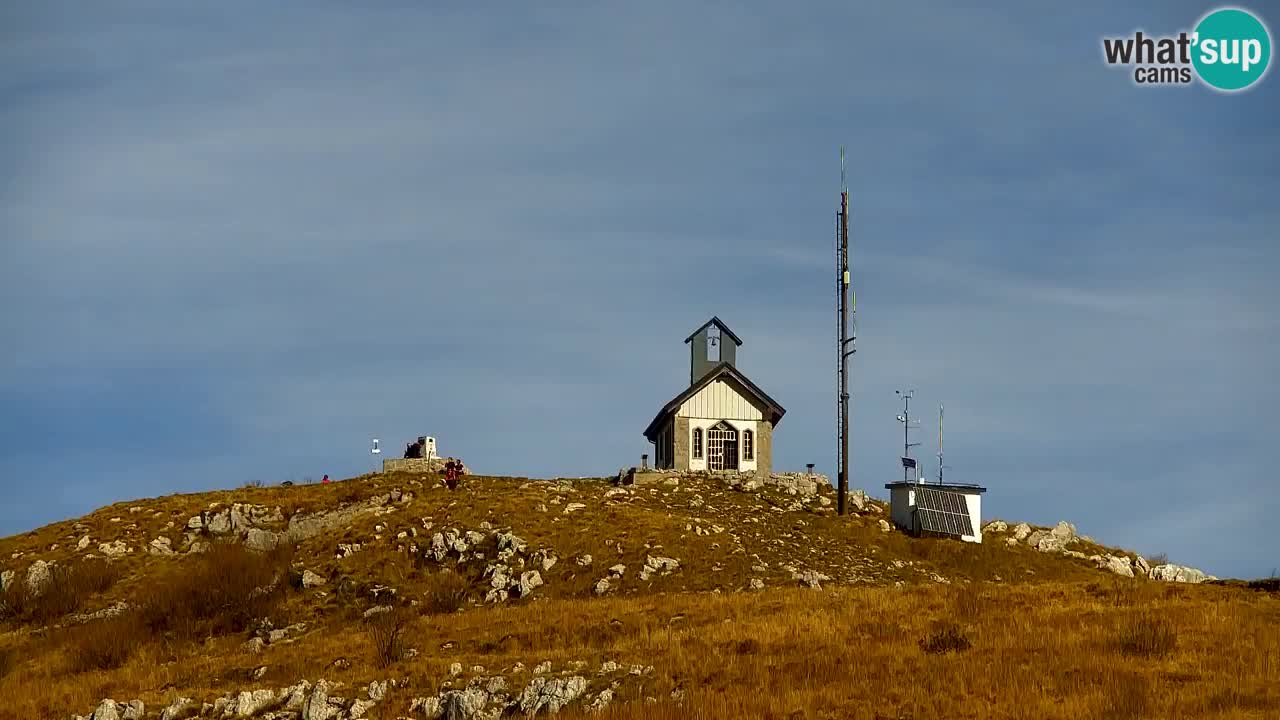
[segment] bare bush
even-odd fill
[[[409,614],[401,608],[396,608],[389,611],[375,614],[367,620],[369,636],[374,648],[375,660],[379,668],[385,668],[403,659],[406,653],[405,634],[408,628],[410,620]]]

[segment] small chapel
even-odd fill
[[[736,367],[737,348],[743,343],[718,317],[713,317],[684,340],[690,347],[690,385],[661,408],[643,433],[654,446],[655,469],[722,472],[729,471],[753,471],[766,474],[772,472],[772,436],[785,410]]]

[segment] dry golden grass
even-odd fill
[[[453,662],[484,665],[491,673],[521,663],[586,661],[594,691],[604,687],[592,671],[606,660],[655,666],[653,674],[626,678],[607,717],[776,718],[903,717],[992,718],[1267,718],[1280,712],[1280,598],[1235,588],[1187,587],[1174,594],[1155,584],[1142,584],[1132,606],[1118,606],[1081,584],[1054,583],[982,588],[982,605],[974,604],[971,587],[843,588],[832,591],[776,590],[755,594],[686,593],[597,600],[565,599],[417,617],[403,630],[403,641],[422,654],[379,668],[377,642],[359,623],[337,622],[292,644],[270,647],[260,656],[245,655],[239,638],[218,638],[180,648],[167,659],[155,648],[143,648],[114,673],[58,674],[66,647],[23,646],[32,656],[0,680],[0,695],[19,699],[10,708],[24,717],[82,712],[107,695],[163,703],[170,687],[201,697],[254,687],[280,687],[302,678],[339,680],[354,686],[393,676],[411,685],[370,714],[374,720],[404,715],[412,695],[434,693]],[[923,647],[941,630],[965,638],[942,653]],[[260,684],[248,681],[248,673],[263,664],[272,671]],[[677,688],[687,693],[681,705],[669,701]],[[1164,633],[1176,633],[1177,643],[1162,645]],[[1130,652],[1134,642],[1159,652]],[[344,670],[333,666],[340,657],[351,662]],[[661,699],[657,705],[644,705],[645,696]]]
[[[390,515],[368,516],[274,555],[259,556],[224,547],[207,556],[153,557],[138,551],[110,564],[120,581],[74,602],[88,609],[127,599],[138,612],[52,632],[42,628],[70,605],[12,618],[0,636],[0,717],[62,717],[87,712],[106,696],[163,706],[179,695],[209,700],[228,691],[290,685],[301,678],[337,680],[354,687],[393,677],[406,684],[370,713],[371,720],[389,720],[406,714],[412,697],[437,693],[451,663],[489,667],[489,674],[550,659],[557,671],[581,660],[593,694],[608,685],[594,673],[603,661],[654,666],[651,675],[625,675],[605,718],[1224,718],[1280,718],[1280,599],[1268,586],[1168,585],[1113,576],[1082,562],[993,540],[976,545],[880,533],[876,511],[841,519],[818,508],[780,512],[793,498],[731,492],[705,482],[605,498],[606,484],[574,484],[575,493],[548,482],[469,477],[458,491],[446,491],[430,476],[376,476],[326,485],[259,487],[118,504],[81,519],[88,532],[76,532],[69,521],[0,541],[0,558],[22,553],[16,571],[38,557],[74,567],[76,538],[92,534],[92,546],[118,538],[137,548],[161,533],[177,541],[187,518],[214,503],[246,502],[281,507],[285,516],[337,507],[400,487],[416,495]],[[478,529],[482,523],[514,530],[534,550],[550,549],[559,559],[533,598],[485,608],[469,604],[482,594],[481,562],[442,569],[397,550],[397,533],[416,527],[418,545],[440,528]],[[361,619],[375,586],[395,587],[399,603],[419,601],[394,639],[419,654],[404,658],[388,634]],[[243,648],[252,619],[266,615],[280,625],[306,621],[306,634],[253,655]],[[284,572],[295,578],[304,566],[329,580],[319,589],[247,596]],[[787,563],[841,575],[823,591],[793,589]],[[647,555],[678,557],[683,571],[641,583],[635,574]],[[591,586],[616,562],[629,568],[615,595],[595,598]],[[362,542],[366,549],[340,561],[333,549],[340,542]],[[770,587],[761,593],[734,593],[757,575]],[[569,501],[588,505],[580,513],[564,514]],[[589,552],[595,563],[585,568],[573,560]],[[517,690],[529,676],[507,676]],[[725,530],[698,535],[692,526]]]

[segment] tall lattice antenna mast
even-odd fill
[[[838,368],[838,512],[841,516],[847,513],[847,498],[849,478],[849,421],[848,358],[855,353],[854,341],[856,337],[852,317],[856,310],[856,298],[852,308],[850,302],[850,279],[848,249],[848,224],[849,208],[844,146],[840,146],[841,180],[840,209],[837,216],[836,251],[838,314],[838,341],[837,346]]]

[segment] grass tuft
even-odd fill
[[[932,631],[924,638],[920,640],[920,647],[924,652],[932,654],[942,654],[950,652],[962,652],[971,648],[971,643],[958,625],[948,622],[936,624]]]
[[[1177,646],[1177,631],[1167,619],[1149,612],[1129,617],[1120,630],[1118,637],[1119,648],[1124,655],[1139,657],[1163,657],[1173,652]]]
[[[454,613],[466,605],[470,587],[467,579],[461,575],[448,569],[443,569],[438,572],[431,574],[425,584],[424,592],[425,598],[423,606],[424,612],[428,614]]]

